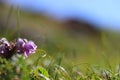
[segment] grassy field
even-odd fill
[[[20,33],[20,37],[30,39],[34,41],[38,47],[36,53],[31,55],[27,58],[23,58],[25,56],[15,55],[10,59],[6,60],[7,59],[0,58],[0,80],[120,80],[120,64],[119,66],[120,61],[119,56],[120,58],[120,42],[119,44],[120,38],[119,33],[114,32],[110,31],[105,31],[101,32],[101,36],[99,40],[95,38],[91,37],[84,37],[79,35],[72,35],[68,34],[68,32],[63,30],[60,26],[61,26],[58,22],[44,16],[40,16],[33,14],[29,14],[25,12],[20,12],[19,23],[20,25],[17,24],[17,20],[15,19],[19,16],[16,15],[17,11],[18,10],[13,10],[13,13],[9,16],[8,16],[10,13],[9,12],[10,8],[2,7],[4,8],[0,8],[1,12],[0,13],[0,21],[4,22],[5,24],[4,23],[5,27],[7,24],[8,28],[6,29],[2,30],[4,31],[0,30],[1,32],[0,36],[1,38],[5,36],[7,39],[12,40],[16,39],[18,37],[18,33]],[[7,22],[7,16],[10,18],[9,21],[9,25]],[[19,30],[18,26],[20,26]]]

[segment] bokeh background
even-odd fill
[[[116,0],[112,1],[108,0],[102,0],[98,1],[94,0],[88,1],[90,0],[37,0],[0,0],[0,36],[11,36],[8,38],[17,37],[19,32],[20,33],[20,37],[31,39],[36,42],[37,45],[41,48],[47,51],[47,53],[53,57],[56,57],[56,55],[62,55],[63,57],[63,62],[68,63],[68,64],[71,62],[75,64],[86,63],[98,64],[103,65],[105,64],[105,59],[109,59],[108,60],[112,65],[113,63],[113,67],[118,64],[119,64],[120,60],[119,58],[120,56],[120,42],[119,44],[120,38],[119,34],[120,32],[120,7],[119,5],[120,1]],[[19,25],[19,30],[18,28]]]

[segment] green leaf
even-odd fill
[[[45,75],[43,76],[49,77],[48,71],[44,68],[43,67],[39,67],[38,70],[39,73]]]

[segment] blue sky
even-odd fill
[[[111,29],[118,30],[120,31],[120,0],[5,0],[10,4],[18,5],[23,9],[31,10],[37,12],[45,12],[46,14],[50,14],[52,16],[56,17],[60,19],[68,17],[77,17],[75,18],[86,20],[93,24],[101,26],[101,28],[107,28]]]

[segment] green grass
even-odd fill
[[[56,55],[53,59],[53,57],[48,55],[45,50],[39,49],[38,49],[36,53],[28,57],[30,58],[24,59],[23,56],[17,56],[19,55],[13,56],[13,58],[9,60],[8,60],[1,58],[0,59],[0,79],[3,80],[13,79],[17,78],[23,80],[57,80],[120,80],[120,67],[119,63],[116,67],[112,68],[110,63],[106,60],[104,60],[106,63],[106,65],[104,66],[99,65],[99,63],[93,64],[88,63],[84,63],[74,64],[76,63],[69,61],[71,60],[67,60],[67,62],[64,62],[64,61],[66,57],[62,57],[62,55],[60,54]]]

